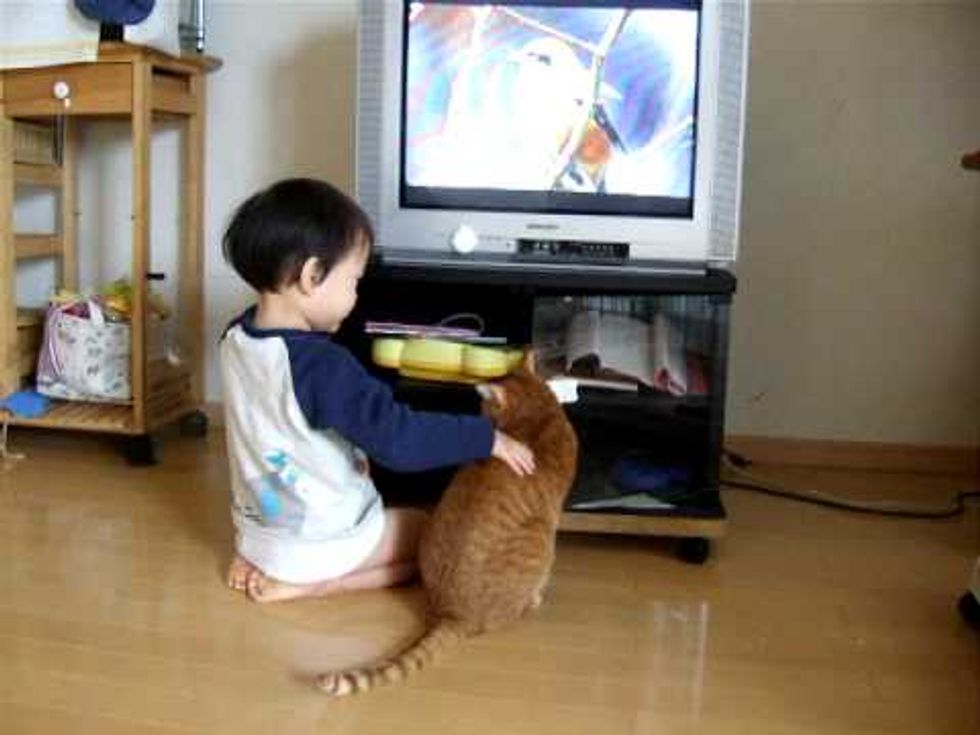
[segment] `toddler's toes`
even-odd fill
[[[247,594],[253,601],[261,603],[291,600],[311,596],[311,592],[314,586],[310,585],[296,585],[283,582],[267,576],[256,568],[249,575],[247,581]]]
[[[246,589],[246,593],[248,597],[255,601],[262,601],[265,590],[266,577],[257,569],[253,569],[247,576],[245,583]]]
[[[230,588],[235,590],[242,591],[246,590],[248,575],[256,569],[253,565],[242,557],[236,554],[229,567],[227,579],[227,583]]]
[[[246,584],[247,588],[246,592],[249,598],[256,602],[272,602],[291,598],[293,596],[288,594],[292,587],[267,576],[255,568],[248,576]]]

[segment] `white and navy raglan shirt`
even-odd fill
[[[254,307],[234,321],[223,336],[220,351],[237,552],[269,576],[290,583],[307,583],[341,576],[356,569],[373,551],[385,530],[382,501],[365,468],[364,455],[394,471],[415,471],[464,463],[491,456],[494,429],[486,417],[418,412],[396,402],[387,384],[371,376],[346,349],[332,341],[328,333],[293,330],[264,330],[254,327]]]

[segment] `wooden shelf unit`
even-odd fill
[[[40,419],[12,418],[13,425],[144,436],[163,425],[201,408],[203,400],[203,299],[202,268],[205,75],[221,66],[219,60],[203,56],[174,57],[146,48],[123,43],[103,43],[96,62],[0,71],[0,396],[21,388],[24,377],[24,361],[18,351],[18,326],[15,289],[16,263],[24,259],[57,258],[58,264],[57,286],[77,290],[77,253],[75,241],[77,137],[75,127],[78,119],[129,119],[133,150],[132,212],[132,271],[133,291],[131,379],[134,399],[126,405],[59,401]],[[151,166],[150,147],[154,120],[178,120],[184,128],[182,199],[183,212],[177,305],[184,362],[180,368],[149,362],[147,355]],[[42,234],[14,233],[13,201],[18,186],[50,187],[60,199],[58,232]],[[18,160],[15,154],[15,124],[26,121],[63,130],[58,161],[31,156]]]
[[[63,188],[63,168],[56,164],[46,164],[22,163],[15,160],[14,167],[14,179],[16,183],[20,184],[58,188]]]
[[[53,257],[64,258],[64,238],[60,235],[30,234],[14,235],[14,249],[16,259],[20,260]]]
[[[132,434],[132,406],[128,404],[104,404],[91,402],[53,401],[51,409],[43,416],[35,419],[18,418],[11,423],[17,425],[50,429],[67,429],[71,430],[103,433]]]

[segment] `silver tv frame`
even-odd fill
[[[400,0],[361,0],[358,30],[356,153],[356,188],[358,200],[375,221],[379,249],[391,260],[452,258],[455,264],[462,259],[477,267],[489,257],[514,255],[519,240],[530,238],[580,242],[628,242],[631,261],[685,267],[732,263],[737,255],[749,29],[749,0],[703,0],[701,14],[697,132],[693,216],[687,219],[624,215],[593,215],[408,208],[400,204],[400,164],[404,3]],[[465,230],[465,248],[457,248],[460,230]]]

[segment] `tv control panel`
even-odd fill
[[[630,249],[628,242],[600,242],[568,240],[528,239],[517,239],[515,256],[520,259],[533,261],[598,263],[617,264],[629,259]]]

